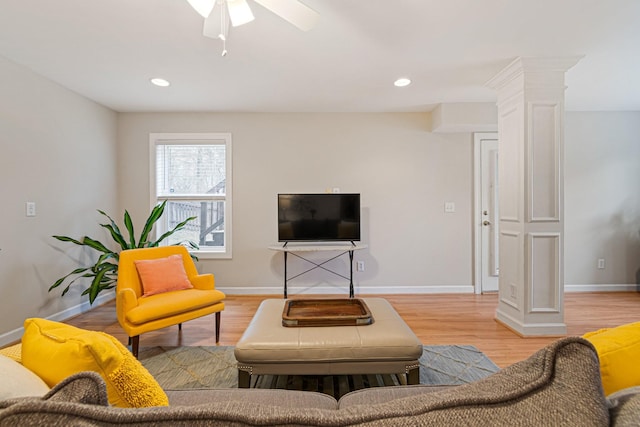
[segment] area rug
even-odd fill
[[[164,389],[221,388],[238,388],[236,362],[232,346],[212,346],[210,347],[154,347],[140,349],[139,359]],[[496,372],[500,369],[485,355],[472,345],[443,345],[441,346],[424,346],[420,362],[420,383],[435,385],[457,385],[471,382]],[[258,388],[279,388],[318,391],[333,395],[338,398],[347,392],[363,388],[390,385],[398,385],[403,383],[403,378],[395,375],[344,375],[324,376],[265,375],[253,377],[251,386]]]

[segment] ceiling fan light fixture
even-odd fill
[[[315,11],[299,1],[269,0],[254,0],[254,1],[303,31],[309,31],[315,26],[319,16],[319,14]]]
[[[215,0],[188,0],[189,3],[202,17],[207,18],[210,14],[212,10],[215,5]]]
[[[229,25],[236,27],[253,21],[255,18],[246,0],[188,0],[192,7],[205,17],[203,32],[203,36],[222,41],[222,56],[227,56],[226,41],[229,37]],[[253,0],[259,4],[300,29],[306,31],[310,30],[315,24],[319,14],[297,0]],[[216,6],[221,6],[215,11]]]
[[[230,19],[232,26],[236,27],[245,24],[254,20],[255,18],[246,0],[226,0],[227,5]]]
[[[162,87],[166,87],[170,86],[170,82],[164,79],[160,78],[154,78],[150,79],[150,82],[156,86]]]
[[[394,84],[397,87],[405,87],[411,84],[411,80],[408,78],[403,78],[400,78],[395,81]]]

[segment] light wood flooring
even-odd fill
[[[543,337],[523,338],[494,320],[498,299],[497,294],[480,295],[466,294],[422,294],[418,295],[372,295],[372,297],[384,297],[390,302],[425,345],[458,344],[475,345],[501,368],[526,358],[547,344],[557,339],[557,337]],[[565,293],[565,321],[569,335],[581,335],[589,331],[640,321],[640,293],[632,292],[614,293]],[[181,333],[176,326],[145,334],[140,337],[140,346],[215,346],[214,329],[214,316],[210,315],[184,324]],[[261,301],[266,298],[281,298],[276,295],[261,295],[243,296],[227,295],[226,307],[222,315],[220,345],[234,346],[247,326]],[[115,302],[111,301],[70,319],[66,323],[82,328],[107,332],[126,343],[127,337],[118,324],[115,313]],[[362,298],[367,295],[355,295]]]

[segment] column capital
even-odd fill
[[[485,85],[498,91],[505,87],[510,83],[521,78],[524,86],[528,81],[532,81],[527,76],[544,76],[549,85],[560,84],[564,87],[564,76],[566,71],[574,66],[584,56],[568,56],[566,57],[518,57],[507,66],[488,81]],[[540,83],[540,79],[534,79],[538,86]],[[551,77],[556,75],[560,80]]]

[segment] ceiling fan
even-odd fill
[[[222,56],[227,55],[226,44],[230,23],[233,28],[255,20],[247,0],[188,0],[189,4],[205,19],[203,35],[207,37],[223,40],[223,46]],[[298,0],[252,0],[254,1],[303,31],[307,31],[314,27],[319,14]]]

